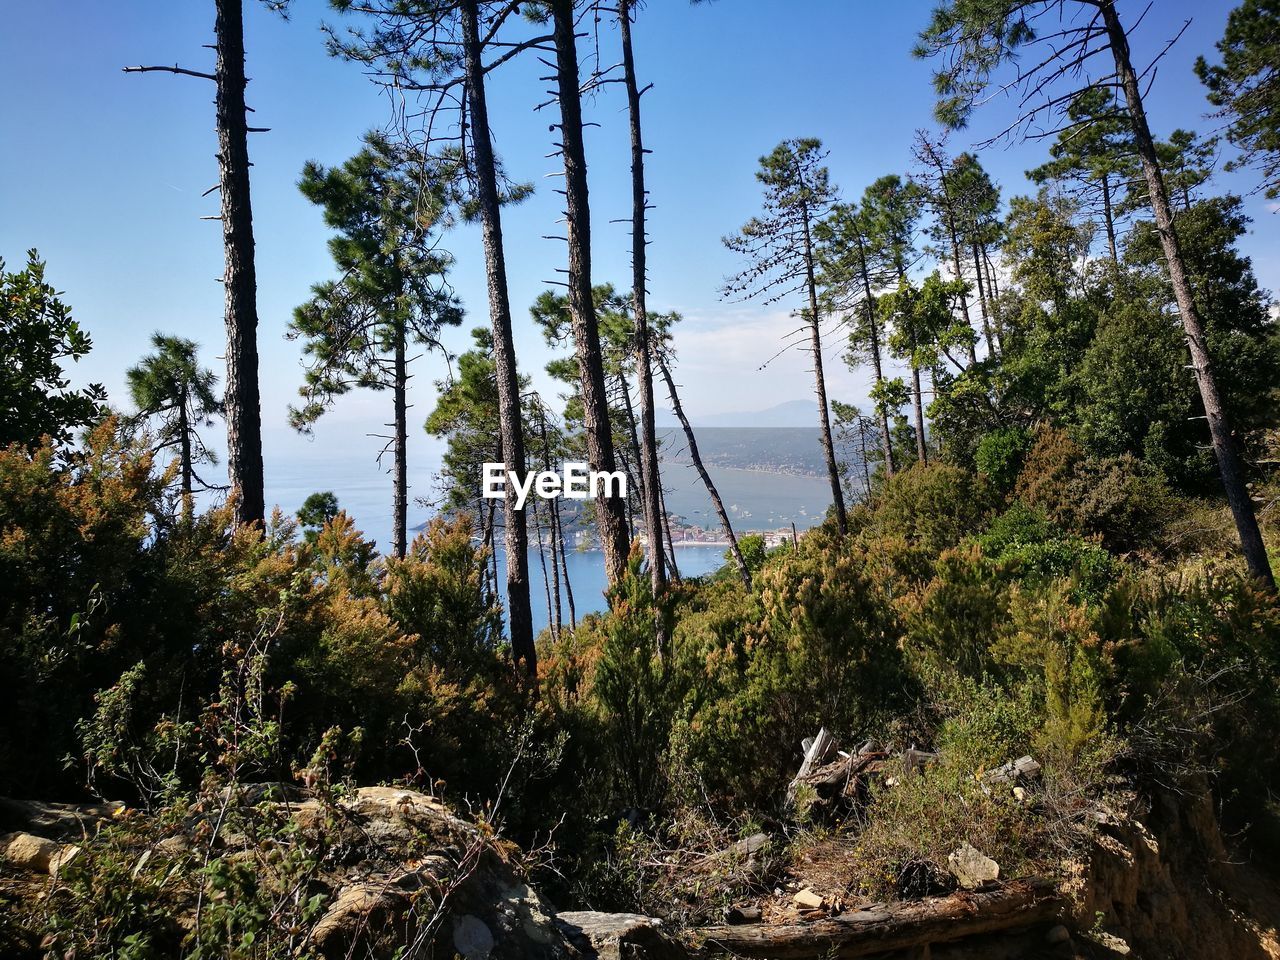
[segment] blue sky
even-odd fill
[[[644,101],[651,195],[651,307],[684,312],[686,322],[677,339],[688,404],[695,413],[756,409],[811,395],[805,357],[791,354],[758,372],[791,325],[784,308],[721,303],[717,288],[737,264],[719,242],[757,210],[756,159],[786,136],[820,136],[829,149],[833,179],[852,197],[882,173],[909,171],[912,132],[930,124],[929,64],[908,56],[914,37],[929,15],[927,2],[871,3],[860,0],[726,0],[694,7],[681,0],[650,0],[635,31],[641,80],[655,85]],[[95,338],[94,354],[79,365],[76,376],[100,381],[123,404],[123,370],[145,352],[151,331],[179,332],[202,343],[206,362],[219,369],[222,339],[221,249],[218,223],[197,218],[216,213],[216,196],[200,197],[217,180],[211,83],[167,74],[123,75],[125,64],[174,63],[211,70],[212,4],[209,0],[60,0],[7,6],[0,44],[0,253],[13,267],[33,245],[49,261],[49,275]],[[284,411],[301,379],[298,345],[282,338],[292,309],[330,269],[321,219],[294,186],[304,160],[338,163],[358,149],[360,134],[386,121],[388,104],[356,67],[328,59],[317,27],[332,15],[319,0],[299,0],[288,23],[246,0],[249,101],[270,133],[251,139],[265,426],[269,442],[291,451],[301,441],[288,437]],[[524,311],[565,256],[562,243],[545,240],[559,214],[547,112],[535,113],[546,70],[531,60],[504,70],[491,95],[494,131],[509,173],[536,186],[535,198],[505,215],[519,358],[524,371],[538,375],[547,356]],[[1143,62],[1191,17],[1191,27],[1161,67],[1148,103],[1157,136],[1179,125],[1209,130],[1203,91],[1189,68],[1197,53],[1210,52],[1233,4],[1216,0],[1158,0],[1133,42],[1136,59]],[[594,221],[595,279],[627,282],[628,227],[608,221],[629,215],[628,148],[624,99],[616,85],[589,104],[588,148]],[[457,259],[453,281],[470,314],[451,344],[465,349],[468,327],[487,323],[479,233],[463,227],[445,240]],[[386,397],[345,399],[316,433],[320,445],[356,443],[385,420]],[[1275,218],[1257,196],[1246,201],[1256,223],[1245,245],[1265,286],[1280,285]],[[1027,191],[1022,171],[1041,161],[1043,143],[988,149],[982,159],[1008,194]],[[833,397],[861,402],[863,376],[843,370],[835,343],[827,354]],[[414,418],[426,417],[442,363],[427,357],[417,368]],[[1009,106],[996,101],[952,144],[957,150],[1003,125]],[[616,28],[601,29],[606,61],[615,58]],[[1240,192],[1253,185],[1246,173],[1221,180]],[[1122,13],[1132,21],[1145,4],[1122,0]]]

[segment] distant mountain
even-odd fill
[[[812,400],[791,400],[763,410],[750,412],[733,412],[691,417],[693,427],[731,427],[782,428],[815,427],[817,423],[818,404]],[[673,412],[660,409],[655,412],[655,419],[659,427],[667,428],[680,426]]]

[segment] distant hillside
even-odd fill
[[[817,402],[807,399],[789,401],[758,411],[722,413],[690,417],[693,427],[737,427],[772,428],[817,427]],[[663,408],[655,412],[658,427],[679,427],[679,422],[673,413]]]

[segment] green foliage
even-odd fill
[[[1011,490],[1021,470],[1024,458],[1031,444],[1031,434],[1023,427],[1013,426],[998,429],[984,434],[978,443],[975,452],[975,464],[978,471],[986,476],[996,490],[1004,494]]]
[[[321,529],[337,515],[340,509],[337,497],[332,491],[318,491],[308,495],[296,515],[297,519],[304,533],[304,537],[309,543],[314,543]]]
[[[76,362],[93,347],[90,337],[71,316],[71,310],[45,278],[45,264],[34,249],[29,251],[25,270],[7,273],[4,260],[0,258],[0,448],[16,443],[36,447],[46,435],[63,445],[71,440],[72,430],[96,422],[101,416],[107,395],[101,385],[93,384],[81,390],[72,389],[64,368],[65,361]]]
[[[1222,64],[1209,64],[1203,56],[1197,59],[1196,72],[1208,88],[1210,102],[1220,108],[1220,115],[1228,119],[1227,136],[1242,152],[1242,157],[1227,166],[1257,165],[1262,177],[1261,185],[1272,199],[1280,194],[1280,111],[1280,84],[1274,70],[1280,51],[1280,10],[1273,0],[1244,0],[1229,16],[1223,38],[1217,44]]]
[[[198,431],[200,426],[211,426],[215,417],[222,414],[222,401],[214,392],[217,381],[216,374],[199,365],[196,344],[190,340],[157,332],[150,338],[155,352],[127,371],[126,378],[131,398],[141,419],[154,421],[154,450],[168,450],[176,454],[180,467],[183,493],[190,494],[195,480],[208,487],[195,473],[196,464],[217,464],[217,455],[205,445]]]
[[[965,470],[945,464],[936,464],[924,467],[918,465],[897,474],[885,482],[866,535],[901,536],[909,543],[931,554],[936,554],[959,543],[965,536],[977,532],[984,517],[993,504],[992,492],[984,479]]]

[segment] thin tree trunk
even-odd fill
[[[815,271],[808,209],[805,208],[802,217],[807,290],[808,294],[811,347],[814,364],[815,390],[819,406],[821,437],[836,516],[838,532],[843,537],[847,531],[847,516],[833,442],[824,376]]]
[[[229,480],[236,493],[235,520],[238,524],[263,523],[265,506],[258,371],[256,281],[245,98],[246,87],[242,0],[215,0],[216,68],[216,122],[225,262],[224,276],[227,380],[225,395]]]
[[[591,282],[590,211],[581,109],[580,84],[574,20],[575,0],[551,0],[557,66],[556,75],[566,200],[566,226],[569,256],[568,273],[568,301],[579,367],[588,457],[592,469],[609,473],[616,470],[597,321]],[[604,555],[607,580],[611,585],[624,575],[630,545],[622,497],[599,497],[595,502],[599,538]]]
[[[693,430],[684,412],[668,365],[662,355],[658,354],[656,358],[662,376],[666,384],[674,411],[683,428],[692,461],[711,499],[729,543],[731,552],[746,588],[751,590],[751,575],[740,549],[730,521],[719,494],[701,459]]]
[[[860,449],[862,461],[862,471],[864,482],[864,501],[869,500],[870,490],[870,476],[868,463],[866,437],[866,427],[864,418],[859,417],[858,421],[860,442]]]
[[[660,492],[661,504],[661,513],[668,551],[669,572],[673,581],[679,583],[681,578],[676,557],[676,550],[671,530],[670,515],[666,506],[664,489]]]
[[[994,359],[997,355],[997,348],[994,338],[991,324],[985,287],[982,270],[981,255],[978,242],[974,239],[971,246],[975,269],[976,288],[979,301],[982,327],[985,341],[987,345],[989,358]]]
[[[499,424],[506,469],[523,477],[526,468],[518,374],[512,335],[512,318],[508,290],[496,165],[490,132],[478,16],[478,0],[461,0],[461,15],[476,194],[481,220],[498,394]],[[537,677],[537,660],[533,638],[528,565],[528,542],[525,516],[516,506],[515,486],[508,483],[504,500],[505,549],[508,617],[513,656],[529,677]]]
[[[993,265],[985,245],[981,245],[980,248],[984,267],[989,304],[992,314],[997,346],[1002,352],[1004,332],[1003,323],[997,305],[999,294]]]
[[[535,501],[532,506],[534,527],[537,539],[538,551],[547,603],[547,607],[549,614],[552,606],[551,581],[547,567],[545,542],[542,533],[542,526],[538,516],[538,509]],[[551,630],[553,639],[558,639],[558,628],[552,624]]]
[[[879,325],[876,316],[876,305],[871,288],[864,241],[862,235],[858,233],[857,238],[860,262],[860,271],[864,289],[864,302],[867,313],[867,323],[875,383],[878,388],[883,380],[882,361],[879,337]],[[885,473],[887,477],[893,476],[895,469],[889,420],[887,410],[881,402],[876,403],[885,467]]]
[[[660,492],[661,482],[657,449],[651,349],[646,302],[647,261],[646,218],[647,198],[639,91],[632,46],[630,17],[633,6],[632,0],[619,0],[618,17],[621,31],[624,77],[628,102],[631,148],[632,211],[632,269],[633,331],[636,348],[636,369],[639,389],[641,431],[640,454],[643,504],[652,590],[655,597],[661,597],[667,585],[662,541]]]
[[[569,613],[571,629],[576,629],[576,612],[572,586],[567,565],[567,545],[564,530],[563,518],[559,509],[559,501],[554,499],[553,504],[554,521],[559,544],[559,550],[565,589],[565,595]]]
[[[1101,180],[1104,221],[1109,253],[1114,268],[1118,270],[1119,262],[1109,175],[1104,173]]]
[[[553,601],[551,610],[554,635],[558,639],[563,626],[561,602],[560,577],[558,564],[561,553],[558,534],[558,520],[559,514],[558,499],[554,499],[549,502],[549,538],[551,546],[552,568],[554,591]],[[544,470],[551,471],[551,455],[546,423],[546,412],[539,399],[539,426]]]
[[[407,546],[407,385],[406,332],[402,322],[396,327],[394,351],[394,374],[393,393],[394,411],[393,434],[393,556],[399,559],[405,558]]]
[[[919,367],[913,362],[911,367],[913,383],[913,401],[916,431],[917,458],[922,465],[927,465],[927,453],[925,439],[921,379]]]
[[[181,492],[184,503],[184,512],[190,513],[193,490],[193,473],[191,439],[191,434],[188,413],[188,392],[184,384],[179,396],[179,420],[178,425],[180,446]]]
[[[1225,494],[1234,518],[1246,563],[1251,574],[1269,588],[1275,591],[1275,581],[1247,488],[1242,476],[1231,428],[1221,402],[1200,316],[1194,301],[1153,139],[1147,119],[1137,76],[1132,64],[1127,37],[1113,3],[1103,2],[1101,10],[1135,135],[1135,142],[1148,188],[1155,222],[1164,252],[1175,297],[1183,322]]]
[[[957,280],[964,280],[958,233],[952,214],[948,208],[947,223],[951,241],[953,266]],[[967,328],[972,331],[972,323],[966,294],[962,291],[959,297],[962,315]],[[975,343],[971,339],[967,346],[970,364],[976,364],[977,360]],[[949,207],[951,202],[948,195],[946,201]]]

